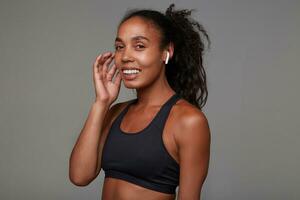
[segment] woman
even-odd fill
[[[201,109],[206,102],[207,96],[206,76],[202,63],[204,45],[199,33],[203,34],[209,42],[208,35],[201,25],[189,17],[191,10],[173,10],[174,4],[171,4],[165,14],[152,10],[133,10],[127,13],[119,25],[115,42],[115,52],[108,52],[97,57],[93,67],[93,75],[96,97],[84,126],[78,138],[71,155],[69,175],[72,182],[79,186],[86,186],[97,177],[102,167],[105,173],[102,195],[102,200],[174,200],[176,196],[175,188],[179,185],[178,200],[200,200],[201,189],[208,172],[210,149],[210,134],[208,122]],[[121,80],[126,87],[135,89],[138,98],[111,106],[118,96]],[[114,63],[110,68],[109,66],[114,59]],[[200,93],[199,98],[196,93]]]

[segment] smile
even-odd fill
[[[123,69],[122,72],[122,76],[124,80],[133,80],[137,78],[138,77],[141,70],[135,69],[129,69],[131,70],[127,69]]]
[[[130,74],[137,74],[141,71],[136,69],[130,70],[125,70],[127,69],[121,71],[123,72],[123,73],[127,75]]]

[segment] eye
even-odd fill
[[[139,44],[135,46],[139,49],[145,48],[144,47],[146,46]]]
[[[119,45],[115,45],[115,49],[118,50],[123,47]]]

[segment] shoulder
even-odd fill
[[[133,101],[133,99],[129,100],[121,102],[117,102],[111,105],[106,115],[105,123],[109,128],[111,124],[114,120],[131,101]]]
[[[204,112],[184,99],[181,99],[177,101],[172,110],[172,117],[175,123],[173,123],[174,125],[174,137],[177,144],[179,146],[184,143],[184,141],[188,140],[191,138],[200,138],[206,137],[204,138],[210,137],[209,127],[208,120]]]
[[[135,99],[131,99],[131,100],[124,101],[122,102],[118,102],[112,105],[109,109],[109,114],[110,112],[112,116],[117,115],[130,103]]]
[[[188,126],[199,122],[204,123],[204,122],[208,122],[207,118],[203,111],[202,111],[198,108],[187,101],[183,99],[179,99],[174,106],[172,114],[173,114],[174,118],[178,121],[181,126]]]
[[[119,111],[123,110],[126,106],[127,105],[131,102],[131,100],[127,100],[129,101],[118,102],[112,105],[109,109],[109,111],[111,114],[121,112]]]

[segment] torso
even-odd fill
[[[176,196],[173,194],[168,194],[148,189],[132,183],[119,179],[108,177],[105,178],[102,190],[102,200],[141,200],[139,199],[148,200],[175,200]],[[178,147],[177,146],[174,135],[180,129],[178,121],[181,114],[182,106],[188,105],[189,103],[183,99],[179,99],[172,107],[164,127],[163,131],[162,136],[164,144],[167,150],[172,157],[179,163]],[[160,108],[147,109],[147,116],[141,111],[132,111],[136,109],[131,106],[122,121],[120,127],[124,131],[130,133],[130,132],[134,133],[139,131],[145,128],[151,121]],[[130,102],[123,102],[118,108],[111,118],[110,125],[112,122],[128,104]],[[102,134],[107,134],[109,128],[108,126]],[[136,127],[134,128],[126,128],[129,127]],[[140,116],[137,119],[136,116]]]

